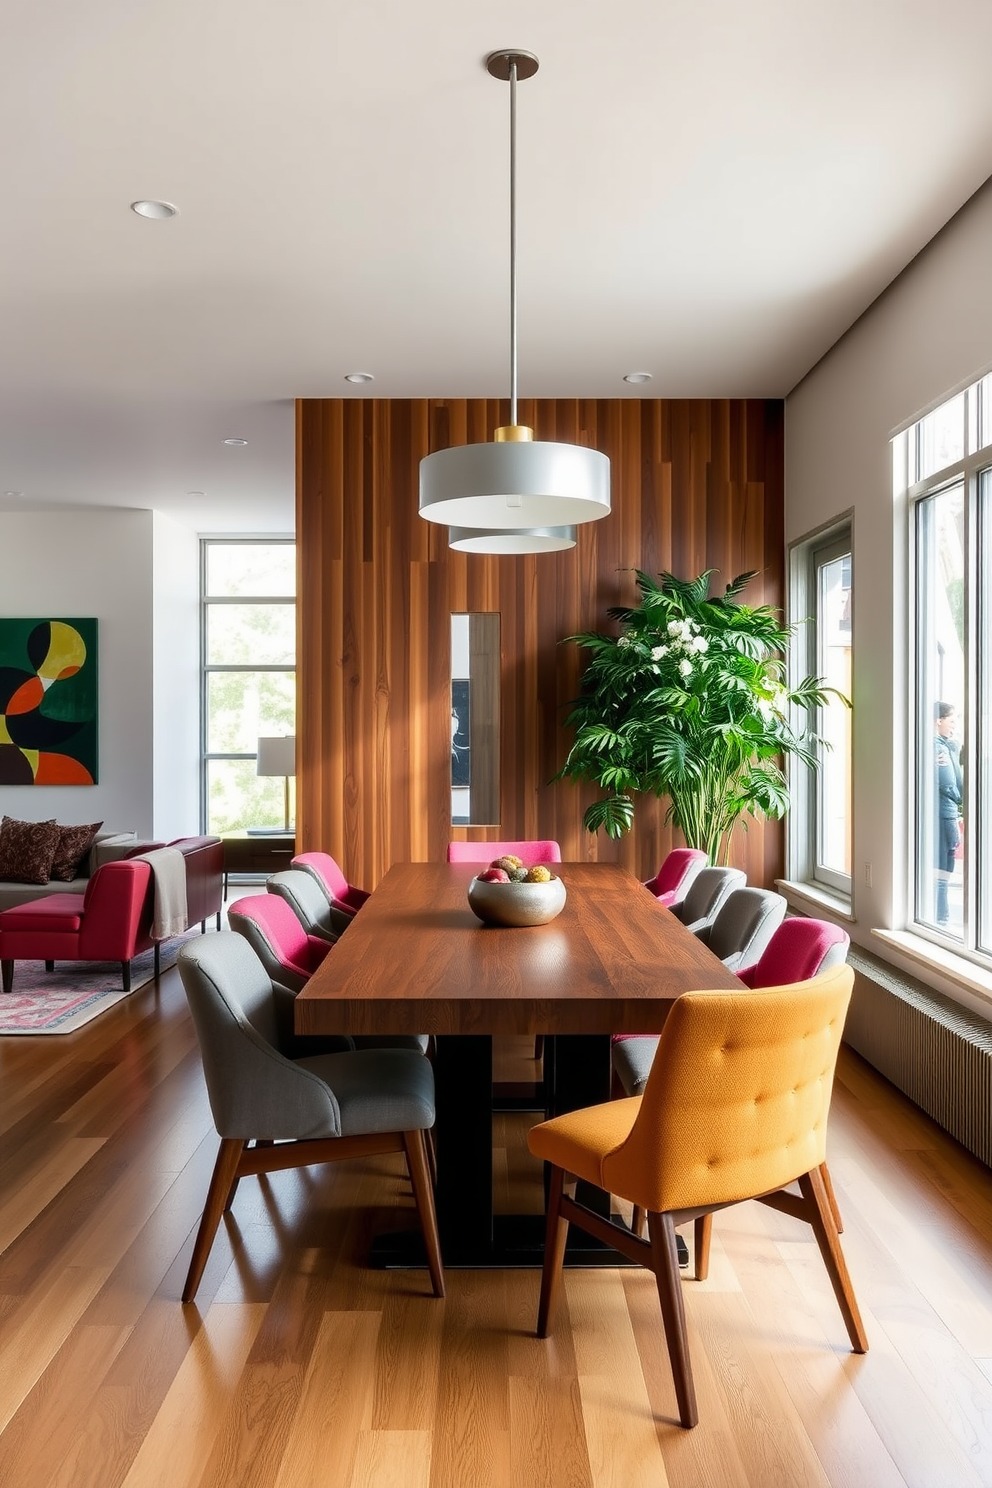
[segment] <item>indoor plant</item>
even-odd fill
[[[637,570],[640,602],[632,608],[614,607],[607,613],[620,624],[620,635],[589,632],[566,638],[592,652],[569,720],[576,737],[559,776],[594,781],[609,793],[587,809],[583,821],[590,832],[604,828],[610,837],[619,837],[633,825],[635,791],[670,798],[667,820],[680,829],[688,846],[704,850],[712,862],[725,861],[734,829],[745,816],[782,817],[790,804],[783,763],[791,758],[815,769],[817,740],[810,717],[831,691],[812,675],[790,690],[786,684],[786,650],[794,632],[770,606],[748,607],[738,598],[755,573],[739,574],[720,597],[709,597],[711,569],[689,582],[664,572],[658,582]]]

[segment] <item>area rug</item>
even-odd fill
[[[14,990],[9,995],[0,994],[0,1036],[64,1034],[75,1031],[149,982],[154,977],[154,951],[150,949],[133,959],[131,993],[123,992],[120,963],[70,962],[57,963],[54,972],[46,972],[44,961],[17,961],[14,970]],[[188,939],[200,933],[198,928],[161,944],[161,967],[163,971],[174,964],[179,950]]]

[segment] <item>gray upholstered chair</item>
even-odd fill
[[[420,1052],[396,1048],[325,1054],[292,1061],[280,1053],[272,984],[262,964],[242,936],[223,932],[186,944],[179,954],[179,968],[198,1037],[212,1114],[221,1142],[183,1293],[184,1303],[194,1298],[222,1216],[242,1176],[383,1153],[405,1152],[435,1296],[444,1296],[444,1280],[425,1138],[434,1121],[434,1084],[431,1066]]]
[[[290,868],[271,875],[266,882],[267,891],[282,898],[292,909],[306,933],[334,943],[351,922],[351,915],[333,906],[328,900],[317,879],[310,873],[301,869]]]
[[[775,932],[786,916],[787,904],[785,898],[773,891],[750,887],[736,889],[726,898],[713,922],[697,931],[697,935],[732,972],[739,973],[757,963]]]
[[[698,872],[682,901],[671,906],[671,911],[688,928],[698,935],[701,930],[712,924],[723,904],[733,891],[746,886],[746,876],[741,870],[724,867],[707,867]]]

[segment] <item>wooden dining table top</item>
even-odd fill
[[[563,863],[553,868],[568,890],[562,914],[545,926],[518,928],[483,926],[467,904],[467,886],[479,867],[468,864],[406,863],[394,865],[295,1000],[295,1021],[297,1033],[557,1034],[660,1033],[672,1001],[688,990],[740,988],[740,981],[641,884],[617,864]]]

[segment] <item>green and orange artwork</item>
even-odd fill
[[[93,619],[0,619],[0,785],[91,785],[97,781],[97,621]]]

